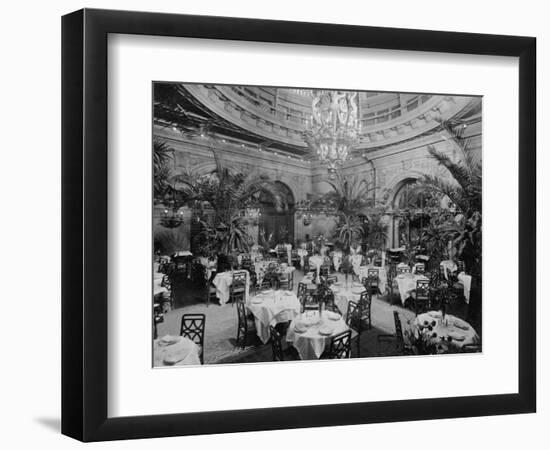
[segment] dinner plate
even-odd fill
[[[340,319],[342,317],[337,313],[329,311],[327,314],[328,319],[331,320],[336,321]]]
[[[267,291],[263,291],[259,294],[262,295],[268,295],[273,293],[273,290],[265,290]]]
[[[324,325],[326,326],[322,326],[319,330],[319,334],[326,336],[331,335],[334,331],[335,330],[331,327]]]
[[[353,288],[351,292],[354,294],[358,294],[358,295],[364,292],[366,290],[363,288]]]
[[[263,299],[258,297],[257,297],[253,299],[252,300],[252,304],[258,304],[263,303]]]
[[[303,324],[299,323],[301,324],[296,324],[294,327],[294,331],[299,334],[301,334],[305,333],[308,329],[308,327]]]

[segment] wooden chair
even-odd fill
[[[397,275],[405,274],[410,273],[411,273],[411,269],[410,266],[398,266],[396,267]]]
[[[153,339],[157,339],[158,337],[158,330],[157,325],[160,323],[164,322],[164,316],[162,308],[162,305],[159,303],[153,303]]]
[[[317,297],[314,295],[309,293],[305,293],[300,300],[302,313],[308,310],[318,310],[319,306],[319,302]]]
[[[330,343],[329,349],[326,356],[330,359],[345,359],[350,358],[351,354],[351,330],[347,330],[332,337]]]
[[[416,285],[416,289],[410,294],[414,301],[414,308],[417,315],[429,310],[430,304],[430,295],[429,280],[417,280]]]
[[[426,270],[426,268],[425,263],[416,263],[415,266],[415,273],[418,274],[425,274]]]
[[[284,356],[283,349],[282,338],[278,331],[272,326],[269,327],[270,333],[270,338],[272,349],[273,361],[284,361]]]
[[[247,280],[247,271],[239,271],[237,272],[233,272],[232,278],[232,282],[230,288],[230,299],[233,305],[237,302],[245,300],[246,284]]]
[[[348,308],[345,321],[349,328],[353,331],[352,338],[356,340],[357,352],[357,356],[360,357],[360,340],[363,329],[363,322],[361,316],[361,310],[358,304],[353,301],[348,301]]]
[[[201,364],[204,362],[204,345],[205,323],[206,319],[205,314],[183,314],[181,320],[180,335],[189,339],[198,345]]]
[[[206,283],[206,293],[205,300],[207,307],[208,307],[211,301],[216,302],[217,302],[217,292],[216,288],[212,283],[211,281],[207,280]]]
[[[404,349],[404,340],[401,321],[397,310],[394,310],[393,313],[395,329],[395,334],[381,334],[377,336],[377,340],[379,344],[383,342],[391,342],[396,344],[396,350],[400,353],[402,353]]]
[[[265,278],[263,278],[260,283],[257,283],[256,286],[256,291],[262,291],[271,289],[272,287],[271,281]]]
[[[366,324],[367,329],[372,329],[371,314],[371,297],[370,292],[366,291],[361,293],[358,305],[361,312],[361,317],[362,321]]]
[[[253,319],[247,316],[246,309],[244,302],[240,301],[237,304],[238,325],[237,332],[237,336],[236,343],[244,349],[248,342],[248,335],[250,331],[255,329],[255,323]]]
[[[292,290],[293,288],[293,272],[286,272],[282,274],[279,277],[278,281],[279,289]]]
[[[307,284],[301,281],[298,284],[297,292],[297,296],[300,300],[302,297],[302,296],[306,294],[307,290]]]
[[[174,309],[174,305],[173,286],[170,276],[166,275],[164,275],[161,282],[161,286],[166,288],[168,291],[168,295],[162,297],[162,305],[165,312],[167,311],[165,307],[166,304],[168,304],[171,311],[172,310]]]
[[[368,291],[372,294],[378,294],[379,286],[379,271],[378,267],[373,269],[368,269],[367,274],[368,284],[365,286],[367,290]]]

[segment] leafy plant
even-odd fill
[[[348,248],[354,243],[358,241],[361,237],[363,233],[363,228],[360,219],[357,217],[349,215],[342,215],[340,218],[340,222],[335,230],[335,234],[340,242],[341,242],[344,248]]]
[[[451,177],[451,181],[437,176],[426,175],[419,181],[419,185],[447,196],[468,219],[475,211],[480,212],[482,205],[482,169],[481,162],[471,146],[471,139],[463,137],[464,128],[463,124],[452,125],[448,122],[441,122],[441,127],[446,130],[452,141],[460,150],[462,156],[459,161],[455,162],[447,155],[438,151],[432,146],[428,147],[429,155],[448,171]]]
[[[170,187],[168,182],[170,174],[169,162],[172,159],[174,150],[165,142],[157,138],[155,138],[153,142],[153,177],[154,197],[157,199],[164,197]]]
[[[261,228],[259,231],[259,245],[260,245],[264,248],[265,252],[268,252],[272,247],[274,242],[274,238],[273,233],[268,234],[267,236],[265,228]]]
[[[187,247],[187,241],[184,235],[179,230],[175,229],[160,228],[154,232],[154,245],[155,251],[160,251],[161,254],[172,254]]]

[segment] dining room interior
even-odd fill
[[[154,82],[152,86],[152,194],[152,366],[161,367],[217,364],[290,362],[353,358],[457,355],[482,352],[482,97],[465,95],[309,88]]]

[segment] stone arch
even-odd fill
[[[423,176],[422,172],[415,170],[409,170],[407,171],[401,172],[396,175],[387,183],[387,187],[390,191],[390,195],[388,196],[387,205],[390,209],[394,209],[394,204],[396,197],[401,189],[407,184],[411,183],[412,180],[417,180]]]
[[[290,243],[294,241],[295,227],[295,197],[294,193],[288,184],[280,180],[273,181],[285,197],[285,209],[280,209],[276,207],[272,197],[264,191],[260,195],[260,212],[261,210],[260,226],[265,232],[267,236],[272,235],[274,240],[273,244]]]

